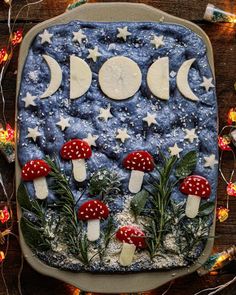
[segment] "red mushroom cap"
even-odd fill
[[[86,202],[81,205],[78,211],[78,219],[86,221],[86,220],[99,219],[105,219],[107,218],[109,214],[109,210],[107,206],[102,202],[98,200],[91,200]]]
[[[141,229],[135,226],[130,225],[126,226],[120,227],[116,234],[116,238],[120,240],[122,242],[133,244],[137,247],[140,248],[146,248],[145,234],[143,233]]]
[[[40,177],[44,177],[48,175],[51,170],[50,166],[43,160],[39,159],[36,159],[34,160],[29,161],[23,166],[22,171],[22,179],[25,181],[31,181],[35,179]]]
[[[154,161],[152,156],[146,151],[135,151],[133,152],[132,152],[125,157],[123,161],[123,166],[128,169],[131,170],[136,170],[145,172],[149,172],[153,170],[154,168]]]
[[[87,159],[90,158],[92,154],[92,152],[91,148],[87,142],[83,140],[78,139],[74,139],[70,141],[69,141],[62,146],[61,151],[61,157],[66,160]]]
[[[180,190],[183,194],[190,195],[194,195],[205,199],[209,198],[209,197],[211,193],[211,188],[209,183],[207,179],[201,176],[197,175],[193,175],[186,177],[180,186]]]

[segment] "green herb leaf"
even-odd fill
[[[32,209],[32,205],[27,191],[25,185],[21,182],[18,188],[17,193],[17,199],[19,204],[21,208],[26,210],[31,211]]]
[[[202,204],[199,209],[199,216],[207,216],[209,215],[214,211],[215,207],[215,203],[213,202],[206,202]]]
[[[149,194],[147,191],[143,190],[142,191],[136,194],[133,198],[130,204],[130,208],[132,212],[136,219],[139,215],[140,215],[144,208],[146,204]]]
[[[175,174],[178,179],[182,179],[186,177],[192,173],[196,166],[197,160],[197,152],[195,151],[190,151],[182,157],[183,158],[179,160],[176,167]]]
[[[22,217],[20,221],[20,225],[22,233],[24,237],[25,241],[29,247],[34,248],[36,248],[42,250],[46,250],[50,249],[50,245],[49,244],[43,237],[43,230],[40,228],[36,226],[26,219],[27,218]]]

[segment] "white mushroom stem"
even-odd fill
[[[132,170],[131,173],[129,183],[129,191],[132,193],[138,193],[141,189],[143,181],[144,173],[144,172],[136,170]]]
[[[100,220],[98,219],[91,219],[93,220],[88,220],[87,225],[87,236],[88,240],[92,242],[98,240],[100,236]]]
[[[40,177],[33,180],[35,190],[35,194],[38,199],[46,199],[48,196],[48,192],[49,194],[48,189],[47,182],[45,177]]]
[[[193,195],[188,195],[185,211],[186,216],[190,218],[194,218],[198,215],[199,209],[201,198],[199,196]]]
[[[85,160],[83,159],[75,159],[77,160],[72,160],[73,168],[73,174],[76,181],[81,182],[85,181],[86,179],[86,171]]]
[[[120,254],[119,261],[119,263],[123,266],[128,266],[132,264],[133,258],[136,248],[137,247],[133,244],[131,244],[123,242],[122,250]]]

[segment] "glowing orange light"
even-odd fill
[[[220,149],[224,151],[230,151],[232,150],[230,146],[229,147],[230,141],[229,137],[221,136],[223,137],[219,136],[218,139],[218,144]]]
[[[13,46],[17,46],[16,45],[21,43],[23,38],[23,29],[19,28],[21,29],[19,29],[15,32],[14,32],[12,37],[11,40]]]
[[[7,222],[10,218],[10,214],[8,208],[5,206],[3,210],[0,210],[0,222],[3,224]]]
[[[2,129],[0,129],[0,144],[1,142],[4,143],[13,143],[14,141],[15,133],[14,128],[13,130],[9,124],[6,125],[6,130]]]
[[[8,54],[6,48],[4,48],[0,50],[0,64],[2,64],[2,63],[7,61],[8,57]]]
[[[0,263],[5,259],[5,255],[4,252],[0,251]]]
[[[227,186],[227,194],[230,196],[232,196],[236,197],[236,183],[229,182]]]
[[[223,222],[227,220],[229,216],[229,209],[228,209],[224,207],[221,207],[217,208],[217,219],[221,222]]]
[[[236,108],[231,108],[228,113],[227,117],[227,121],[229,125],[235,124],[236,122]]]

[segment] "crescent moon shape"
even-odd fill
[[[189,71],[191,66],[195,60],[195,58],[194,58],[184,62],[179,69],[176,80],[177,82],[177,86],[182,95],[187,98],[193,101],[198,101],[199,99],[192,91],[189,85],[188,81],[188,77]]]
[[[147,77],[147,83],[149,88],[153,95],[154,95],[159,98],[164,100],[168,100],[169,98],[169,58],[167,57],[162,57],[164,58],[160,58],[152,64],[148,70]]]
[[[91,84],[92,80],[92,73],[90,68],[86,62],[80,58],[73,55],[71,56],[70,57],[70,99],[75,99],[81,96],[87,92]]]
[[[61,85],[62,77],[62,71],[59,65],[56,60],[51,57],[47,55],[43,55],[43,57],[47,63],[48,66],[50,70],[51,78],[49,85],[45,92],[41,95],[41,98],[45,98],[50,96],[56,92],[60,86]]]

